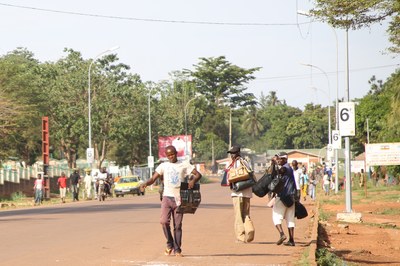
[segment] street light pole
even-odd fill
[[[339,77],[338,72],[339,74],[338,67],[338,39],[337,34],[335,28],[329,25],[331,29],[334,34],[336,43],[336,90],[335,117],[335,130],[339,130],[339,121],[338,108],[339,88]],[[335,165],[336,165],[335,170],[335,194],[339,193],[338,192],[338,186],[339,168],[338,153],[338,149],[334,149]],[[309,17],[311,17],[310,13],[306,11],[299,10],[298,9],[297,14]]]
[[[328,86],[328,99],[329,103],[328,108],[328,143],[331,144],[331,108],[330,88],[330,85],[328,76],[326,72],[320,68],[314,65],[310,64],[301,64],[303,65],[315,68],[322,72],[325,76],[327,80]],[[330,158],[329,158],[330,160],[332,159]]]
[[[196,98],[201,95],[200,94],[196,94],[195,96],[186,103],[184,110],[185,129],[185,157],[187,157],[188,153],[188,149],[187,140],[188,136],[187,135],[187,109],[189,105],[189,103],[196,99]]]
[[[95,57],[92,61],[89,66],[88,73],[88,127],[89,135],[88,144],[89,150],[91,147],[91,68],[94,62],[100,57],[105,54],[113,51],[118,49],[119,47],[118,45],[107,50],[102,52]]]

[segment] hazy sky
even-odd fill
[[[0,56],[19,47],[24,47],[33,52],[36,58],[41,61],[55,61],[66,55],[62,52],[65,47],[81,52],[85,59],[93,58],[102,52],[117,45],[121,47],[116,52],[121,62],[131,66],[131,71],[140,75],[144,81],[158,81],[169,78],[169,72],[186,68],[193,69],[193,65],[198,63],[200,57],[216,57],[224,55],[231,63],[244,68],[263,67],[256,75],[257,79],[249,83],[249,91],[257,96],[268,95],[270,91],[276,91],[279,99],[284,99],[289,105],[302,108],[310,102],[328,105],[328,94],[333,102],[336,97],[336,62],[338,58],[339,79],[339,98],[345,97],[345,31],[336,30],[338,40],[336,43],[334,31],[326,24],[318,22],[309,23],[309,18],[297,14],[297,10],[307,10],[312,7],[309,0],[240,0],[203,0],[199,1],[179,0],[120,0],[106,1],[102,0],[68,1],[33,0],[0,0]],[[350,98],[363,97],[369,90],[368,80],[374,75],[379,79],[386,80],[399,66],[399,57],[384,53],[389,46],[386,23],[366,29],[349,32],[350,72]],[[311,64],[318,68],[311,68],[300,63]],[[318,67],[325,72],[328,78],[320,71]],[[338,57],[336,52],[338,46]]]

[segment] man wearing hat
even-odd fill
[[[239,191],[238,192],[232,191],[231,196],[233,201],[234,213],[234,227],[236,239],[237,243],[242,243],[251,242],[254,237],[254,227],[252,232],[246,232],[244,223],[246,219],[251,219],[249,218],[250,208],[250,200],[252,197],[252,188],[250,187]],[[237,168],[241,166],[241,164],[245,165],[247,168],[251,170],[250,166],[246,160],[241,157],[240,152],[240,146],[234,145],[226,152],[230,154],[232,160],[230,164],[225,171],[229,174],[229,170],[233,168]]]
[[[285,152],[280,152],[276,154],[278,163],[281,167],[279,171],[282,175],[284,184],[284,188],[281,192],[277,194],[272,214],[273,221],[280,235],[280,237],[276,243],[277,245],[281,245],[287,238],[283,231],[282,224],[283,219],[285,219],[287,224],[289,236],[289,240],[283,245],[290,246],[295,246],[294,238],[295,216],[295,204],[293,204],[289,207],[285,206],[281,200],[282,198],[287,197],[291,197],[294,199],[296,192],[296,187],[293,170],[290,166],[288,162],[288,154]]]

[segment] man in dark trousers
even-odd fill
[[[77,169],[74,169],[74,171],[70,176],[71,190],[73,194],[73,201],[79,201],[78,194],[79,196],[79,183],[81,178],[79,174]]]

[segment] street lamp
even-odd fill
[[[113,51],[118,49],[119,47],[118,45],[107,50],[102,52],[95,57],[92,61],[89,66],[88,73],[88,127],[89,135],[88,144],[90,150],[91,148],[91,68],[94,62],[101,56],[105,54]]]
[[[331,29],[334,34],[336,43],[336,98],[335,105],[336,109],[335,116],[335,130],[339,130],[339,123],[338,108],[339,88],[339,77],[338,72],[339,74],[338,67],[338,39],[337,34],[335,28],[329,25]],[[338,191],[338,180],[339,172],[338,153],[338,149],[335,149],[334,153],[336,166],[335,169],[335,192],[337,195]],[[309,17],[311,17],[310,13],[306,11],[299,10],[298,9],[297,14]]]
[[[188,154],[188,150],[187,139],[188,138],[187,133],[187,109],[189,105],[189,103],[193,101],[200,96],[202,95],[200,94],[196,94],[195,96],[186,103],[184,110],[185,129],[185,158]]]
[[[330,85],[328,76],[325,71],[324,71],[320,68],[314,65],[310,64],[305,64],[301,63],[302,65],[312,67],[317,69],[321,71],[325,76],[327,80],[328,84],[328,99],[329,103],[328,108],[328,143],[331,144],[331,111],[330,113],[331,108],[330,103],[331,105],[330,92]],[[330,157],[329,159],[331,159]]]

